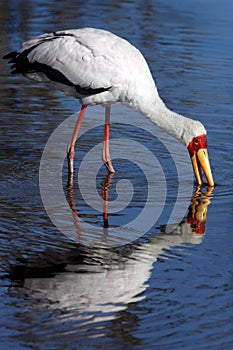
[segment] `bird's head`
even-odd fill
[[[187,146],[190,156],[193,168],[197,183],[199,185],[203,184],[202,176],[202,172],[203,172],[207,180],[209,186],[213,187],[214,185],[211,168],[208,155],[207,144],[207,140],[206,131],[204,127],[200,122],[196,121],[191,121],[189,129],[189,141],[187,142]]]

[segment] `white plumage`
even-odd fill
[[[110,172],[114,172],[109,153],[109,140],[110,106],[116,102],[120,102],[139,112],[149,119],[158,126],[179,140],[188,147],[192,161],[197,182],[202,184],[201,168],[203,169],[210,186],[214,185],[208,158],[207,150],[203,151],[206,147],[206,131],[203,125],[199,122],[182,116],[169,110],[159,96],[156,86],[144,57],[139,51],[127,41],[107,31],[91,28],[68,30],[45,34],[24,43],[20,50],[12,52],[4,57],[11,59],[13,73],[21,73],[31,79],[39,81],[52,81],[55,86],[66,93],[80,99],[83,106],[69,148],[69,171],[73,173],[74,146],[86,107],[98,104],[106,106],[105,132],[103,158]],[[200,158],[197,153],[202,154]]]
[[[83,98],[82,94],[78,94],[74,88],[70,87],[69,94],[81,99],[83,104],[89,105],[102,104],[111,104],[115,102],[130,103],[134,103],[136,93],[143,95],[146,90],[154,92],[155,85],[146,62],[139,50],[138,50],[127,41],[107,31],[90,28],[62,31],[48,34],[44,34],[35,39],[25,42],[22,48],[19,52],[24,52],[30,48],[35,47],[27,56],[29,62],[38,62],[54,68],[60,72],[71,82],[84,88],[90,88],[94,89],[111,87],[111,90],[101,94],[93,95]],[[42,80],[42,75],[37,72],[33,74],[26,72],[25,75],[36,80]],[[67,91],[67,85],[63,86],[59,85],[60,90],[62,88]],[[45,81],[49,80],[44,76]]]

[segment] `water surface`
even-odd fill
[[[64,163],[63,187],[75,221],[74,228],[75,240],[61,233],[48,217],[42,202],[39,189],[39,165],[44,147],[52,132],[68,117],[80,109],[79,102],[19,77],[11,77],[5,61],[0,62],[1,125],[0,148],[1,201],[0,208],[1,217],[0,254],[1,344],[1,349],[95,349],[99,348],[128,349],[193,349],[194,344],[200,349],[232,349],[232,228],[233,222],[232,199],[233,195],[232,184],[232,68],[232,2],[227,0],[219,1],[122,1],[117,3],[68,1],[1,1],[1,35],[0,50],[2,54],[18,46],[21,42],[41,33],[60,29],[90,26],[105,28],[125,37],[142,50],[147,59],[161,95],[170,108],[189,117],[197,118],[204,123],[208,131],[208,146],[214,177],[217,184],[212,193],[205,186],[195,194],[195,187],[190,195],[184,219],[168,226],[168,217],[176,197],[174,167],[168,154],[145,133],[139,134],[137,141],[146,145],[158,156],[169,175],[167,204],[160,219],[144,236],[120,246],[105,248],[88,244],[93,237],[103,243],[109,239],[102,212],[93,209],[81,198],[77,181],[71,189],[66,186],[67,167]],[[135,194],[133,204],[109,217],[110,228],[124,224],[140,211],[145,201],[146,190],[144,174],[130,163],[122,162],[121,153],[114,163],[118,173],[111,179],[107,178],[105,169],[101,168],[96,181],[99,194],[103,196],[103,189],[109,188],[109,203],[116,198],[117,192],[125,190],[116,184],[124,178],[133,182]],[[100,127],[95,133],[80,141],[76,164],[77,169],[90,144],[102,139],[102,131]],[[132,129],[118,128],[116,112],[113,118],[112,135],[130,136]],[[79,225],[79,218],[96,227],[94,234]],[[102,115],[99,110],[92,109],[87,123]],[[132,111],[124,109],[125,116],[128,120],[135,117]],[[146,127],[147,121],[138,116],[141,127]]]

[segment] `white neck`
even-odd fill
[[[140,99],[140,104],[135,103],[131,104],[131,108],[135,109],[149,119],[160,128],[180,141],[185,145],[188,146],[189,142],[195,137],[206,133],[204,126],[198,121],[185,117],[172,111],[168,109],[162,100],[159,96],[156,88],[152,96],[147,97],[147,99]]]
[[[153,106],[153,111],[145,111],[148,118],[155,124],[160,128],[186,145],[190,142],[193,136],[189,136],[189,129],[192,124],[192,120],[174,112],[167,108],[165,104],[160,99],[160,103]]]

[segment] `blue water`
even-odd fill
[[[92,198],[91,179],[95,180],[99,197],[108,195],[110,214],[104,228],[103,211],[92,207],[85,199],[79,183],[78,170],[91,145],[98,144],[102,138],[101,126],[80,138],[76,152],[74,187],[67,187],[67,168],[64,162],[62,182],[67,208],[57,199],[57,178],[48,172],[53,178],[50,186],[53,213],[66,230],[62,233],[50,219],[42,202],[39,183],[39,169],[44,148],[51,134],[65,120],[80,109],[79,102],[58,92],[50,90],[44,85],[30,82],[21,77],[11,76],[5,61],[0,61],[1,128],[0,141],[1,216],[0,247],[0,317],[1,349],[121,349],[231,349],[233,345],[232,330],[232,252],[233,200],[232,151],[233,142],[232,111],[232,2],[228,0],[133,1],[110,2],[104,1],[32,1],[1,1],[0,8],[1,39],[0,44],[1,55],[16,48],[24,41],[44,32],[88,26],[107,29],[126,38],[140,49],[148,61],[161,96],[170,108],[189,117],[198,119],[205,125],[208,132],[208,147],[216,186],[212,192],[206,186],[196,192],[193,187],[188,198],[188,183],[181,185],[180,205],[186,204],[185,214],[176,222],[168,222],[177,198],[177,174],[174,170],[174,154],[181,158],[183,150],[175,147],[169,155],[161,142],[165,136],[158,133],[154,139],[154,130],[146,120],[129,109],[116,107],[112,119],[112,138],[119,137],[123,146],[117,142],[112,150],[116,156],[114,164],[117,171],[113,178],[106,178],[106,170],[102,166],[94,178],[91,165],[87,167],[85,174],[87,195]],[[123,159],[126,152],[144,164],[157,191],[151,199],[158,215],[161,205],[162,212],[157,221],[150,213],[134,227],[124,227],[142,212],[149,190],[144,172],[129,160]],[[124,140],[136,141],[154,154],[160,165],[148,167],[148,158],[143,159],[133,145],[124,144]],[[95,121],[104,120],[104,110],[92,108],[88,111],[85,127],[91,129]],[[114,212],[117,199],[129,197],[130,191],[134,194],[126,207]],[[117,124],[120,118],[134,122],[141,130]],[[143,225],[152,219],[155,223],[145,232]],[[65,151],[66,143],[64,139],[64,146],[56,149],[57,157],[61,157],[60,148]],[[167,182],[161,182],[165,175]],[[98,149],[99,160],[102,154]],[[167,191],[163,199],[165,186]]]

